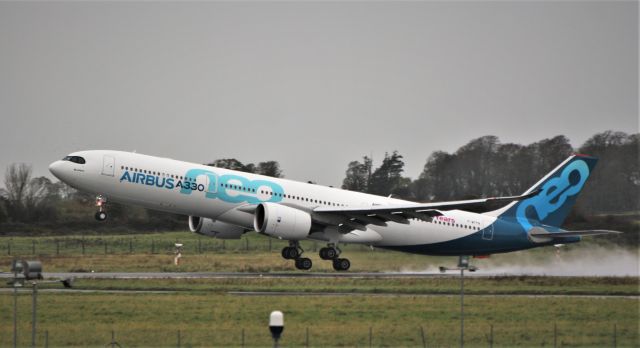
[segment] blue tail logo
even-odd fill
[[[505,212],[505,215],[513,215],[526,232],[535,225],[545,225],[559,227],[563,222],[569,213],[578,195],[584,186],[598,159],[590,157],[582,157],[574,156],[554,170],[546,179],[532,187],[528,192],[535,190],[541,190],[536,196],[529,198],[518,203],[513,207]]]

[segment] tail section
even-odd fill
[[[597,162],[597,158],[581,155],[572,155],[525,192],[524,195],[537,191],[541,192],[530,198],[512,203],[501,209],[488,213],[490,215],[515,219],[527,231],[536,226],[542,225],[560,227],[568,215],[585,183]]]

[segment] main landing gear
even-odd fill
[[[105,208],[104,210],[104,206],[106,203],[106,199],[103,195],[98,195],[96,198],[96,205],[98,208],[98,210],[95,215],[95,219],[99,221],[105,221],[107,218],[107,214]]]
[[[289,246],[282,249],[282,257],[286,259],[291,259],[295,260],[295,268],[302,270],[308,270],[312,268],[312,263],[311,259],[300,256],[305,252],[300,246],[298,241],[290,241]]]
[[[319,252],[320,257],[324,260],[333,260],[333,266],[334,270],[339,271],[347,271],[350,267],[350,261],[345,258],[338,258],[341,252],[339,248],[333,244],[329,244],[328,247],[321,248]]]

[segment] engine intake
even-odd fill
[[[194,216],[189,216],[188,222],[190,231],[203,235],[220,239],[240,239],[242,235],[246,230],[242,227],[219,221],[215,221],[211,219]]]
[[[256,209],[254,219],[254,229],[258,232],[273,236],[281,239],[290,240],[301,240],[306,238],[309,234],[311,229],[312,221],[310,214],[301,210],[278,204],[269,202],[259,204]]]

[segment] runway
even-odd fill
[[[460,293],[412,293],[390,292],[377,293],[365,292],[314,292],[292,291],[228,291],[225,293],[232,296],[255,297],[284,297],[291,296],[316,297],[320,296],[325,297],[444,297],[458,297]],[[171,294],[188,293],[188,291],[180,290],[143,290],[95,289],[76,289],[60,288],[58,289],[38,289],[39,293],[74,294]],[[608,299],[612,298],[623,299],[638,299],[640,296],[620,295],[552,294],[472,294],[466,293],[464,297],[473,297],[478,298],[483,297],[498,298],[511,297],[534,298],[574,298],[597,299]],[[18,288],[18,293],[23,294],[32,294],[31,287]],[[13,288],[0,288],[0,293],[9,294],[13,292]]]
[[[330,272],[323,273],[317,272],[298,273],[294,272],[267,273],[247,272],[50,272],[46,272],[42,274],[45,279],[50,278],[100,279],[213,279],[264,278],[373,278],[412,278],[435,277],[452,277],[457,275],[452,274],[432,273],[400,273],[362,272],[350,272],[346,273]],[[11,278],[13,273],[0,273],[0,278]]]
[[[461,275],[457,270],[445,273],[435,272],[262,272],[264,273],[256,272],[44,272],[42,277],[55,279],[64,278],[89,279],[227,279],[292,278],[339,278],[350,279],[393,278],[419,278],[432,277],[457,278]],[[515,274],[507,273],[487,273],[471,272],[467,271],[464,275],[467,277],[479,278],[484,277],[517,277],[521,276],[542,277],[570,277],[572,276]],[[0,272],[0,279],[7,278],[11,278],[14,274],[6,272]]]

